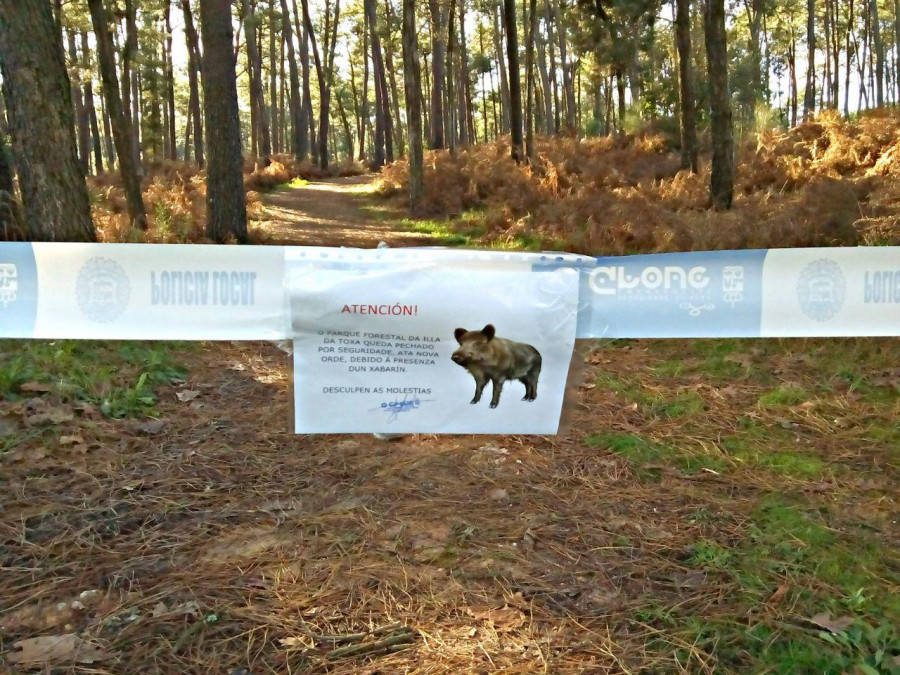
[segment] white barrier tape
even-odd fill
[[[341,248],[37,243],[0,243],[0,337],[31,338],[238,340],[291,338],[287,293],[292,267],[343,270],[354,275],[382,266],[458,265],[459,269],[536,270],[570,267],[580,270],[577,338],[851,336],[900,335],[900,247],[787,249],[656,254],[597,259],[561,253],[540,254],[442,249],[345,249]]]
[[[116,339],[243,340],[285,338],[289,326],[284,295],[284,249],[277,247],[248,247],[200,245],[76,244],[60,243],[4,243],[0,245],[0,337]]]

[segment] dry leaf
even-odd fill
[[[508,494],[506,490],[501,488],[497,488],[492,490],[488,493],[489,498],[493,500],[498,501],[504,500],[508,498]]]
[[[853,419],[849,417],[838,417],[833,420],[833,425],[840,429],[847,429],[852,427],[856,424]]]
[[[73,633],[60,635],[43,636],[17,641],[12,645],[21,649],[7,655],[8,662],[28,665],[37,665],[67,663],[84,663],[88,664],[109,659],[111,655],[105,652],[98,646],[82,639]]]
[[[25,417],[24,422],[29,426],[48,424],[60,424],[74,420],[74,414],[73,410],[63,407],[54,407],[54,408]]]
[[[68,435],[59,437],[59,445],[75,445],[84,444],[84,439],[79,435]]]
[[[840,633],[853,624],[853,617],[844,617],[832,618],[830,613],[821,613],[812,617],[810,621],[816,625],[827,630],[832,633]]]
[[[47,393],[52,391],[52,385],[46,382],[28,382],[19,386],[19,390],[23,392],[40,393]]]
[[[772,605],[776,605],[780,603],[784,598],[790,590],[790,586],[787,584],[781,584],[773,593],[768,600],[768,603]]]
[[[508,631],[517,628],[525,623],[525,617],[521,611],[515,608],[505,605],[501,608],[497,608],[480,611],[470,612],[473,617],[479,620],[492,624],[497,631]]]
[[[165,427],[165,422],[158,419],[151,419],[135,424],[133,428],[136,431],[148,435],[155,435],[161,433]]]
[[[200,396],[201,392],[197,390],[192,390],[186,389],[176,393],[177,399],[181,402],[188,402]]]
[[[303,637],[290,637],[286,638],[278,639],[281,646],[289,648],[294,647],[309,647],[309,638]]]

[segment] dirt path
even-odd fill
[[[407,246],[426,245],[434,242],[429,236],[418,233],[403,231],[397,222],[404,216],[376,199],[373,194],[376,177],[372,175],[327,179],[262,195],[264,226],[273,244],[294,245],[343,246],[369,248],[376,247],[381,240],[392,246]],[[380,218],[375,213],[386,214]]]

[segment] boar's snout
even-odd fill
[[[465,356],[460,352],[458,351],[453,353],[451,358],[453,362],[459,365],[464,366],[467,360]]]

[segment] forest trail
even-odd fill
[[[267,243],[282,245],[343,246],[365,248],[375,248],[381,240],[393,247],[425,245],[435,243],[430,235],[403,230],[400,220],[404,215],[374,197],[374,193],[377,177],[374,173],[358,176],[336,178],[296,185],[289,185],[270,193],[261,194],[264,232],[271,239]]]

